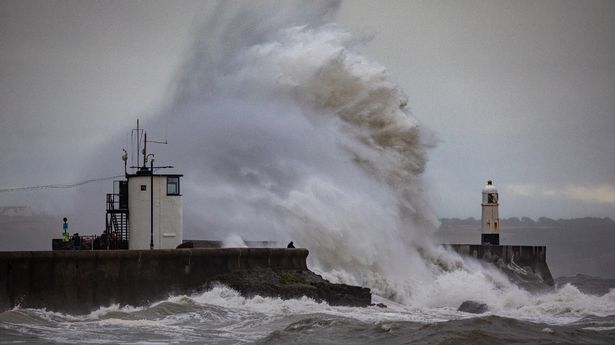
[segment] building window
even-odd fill
[[[180,181],[179,177],[167,177],[167,195],[180,195]]]
[[[146,191],[146,185],[140,185],[141,192],[142,191]]]

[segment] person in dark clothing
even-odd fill
[[[287,248],[295,248],[294,243],[293,245],[293,241],[291,241],[287,246]]]
[[[81,246],[81,239],[78,233],[75,233],[72,238],[73,242],[73,249],[76,250],[80,250]]]
[[[106,231],[102,233],[100,237],[100,249],[107,249],[107,242],[108,240]]]

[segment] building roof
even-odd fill
[[[482,192],[485,193],[498,193],[498,192],[495,186],[493,185],[491,179],[490,182],[489,180],[483,189]]]
[[[153,174],[154,177],[160,176],[161,177],[182,177],[185,175],[181,174]],[[152,175],[148,173],[146,174],[142,173],[140,174],[127,174],[126,176],[127,178],[136,177],[148,177]]]

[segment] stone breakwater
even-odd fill
[[[331,283],[307,269],[306,261],[308,249],[262,248],[224,248],[219,249],[132,250],[88,251],[0,252],[0,310],[6,310],[18,305],[25,308],[45,308],[61,312],[85,313],[110,304],[131,305],[135,306],[144,305],[166,298],[170,295],[194,293],[208,289],[217,284],[226,285],[247,296],[261,295],[270,297],[297,298],[305,296],[334,305],[366,306],[371,304],[371,293],[367,288]]]
[[[554,287],[554,281],[547,263],[545,246],[500,245],[482,245],[460,244],[444,245],[449,247],[461,255],[477,259],[492,264],[507,275],[511,280],[520,286],[532,291],[550,289]]]

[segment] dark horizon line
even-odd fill
[[[548,217],[542,216],[535,219],[531,217],[523,216],[520,217],[516,216],[511,216],[513,217],[501,218],[501,220],[506,221],[517,221],[521,222],[529,220],[533,222],[556,222],[561,221],[584,220],[595,220],[608,221],[612,222],[614,221],[611,217],[605,216],[607,217],[586,216],[584,217],[562,218],[558,218],[556,219]],[[466,221],[480,221],[480,218],[475,218],[472,216],[464,218],[454,217],[439,217],[438,220],[443,221],[443,220]]]

